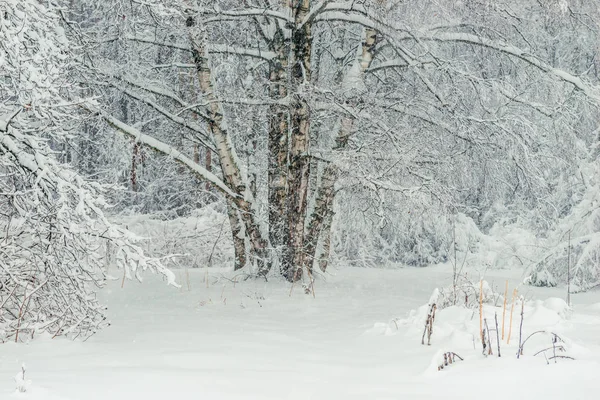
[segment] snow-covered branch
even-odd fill
[[[251,8],[245,8],[241,10],[220,10],[218,11],[206,9],[194,10],[200,14],[206,16],[201,20],[205,23],[212,23],[235,19],[239,19],[253,17],[269,17],[281,20],[285,22],[293,22],[289,16],[281,12],[269,9]]]
[[[527,63],[536,67],[546,73],[571,84],[584,93],[588,97],[596,102],[600,102],[600,90],[576,76],[566,71],[552,66],[533,55],[513,45],[503,44],[496,41],[472,34],[464,33],[454,33],[438,32],[431,34],[416,34],[415,36],[424,41],[432,41],[444,43],[453,42],[465,43],[489,48],[519,59]]]
[[[258,48],[254,49],[250,48],[245,48],[233,46],[213,44],[207,47],[208,52],[214,54],[226,54],[252,57],[267,60],[271,60],[276,57],[275,53],[270,51],[264,50]]]
[[[113,86],[128,96],[145,104],[151,107],[171,121],[195,132],[199,141],[207,148],[214,152],[215,150],[214,146],[210,143],[210,138],[203,128],[195,122],[184,118],[171,112],[157,103],[147,97],[129,89],[120,86],[112,82],[110,86]],[[203,114],[197,113],[197,115],[203,116]]]
[[[216,188],[224,194],[232,198],[239,197],[225,183],[216,176],[173,147],[141,132],[140,130],[126,124],[102,110],[93,107],[89,107],[91,111],[97,112],[112,126],[122,133],[134,139],[138,143],[142,144],[158,152],[171,157],[176,161],[184,165],[201,178],[210,183]]]

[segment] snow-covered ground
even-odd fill
[[[519,317],[515,314],[511,345],[502,347],[502,358],[481,355],[480,344],[476,338],[479,327],[479,313],[451,308],[440,311],[436,317],[431,347],[420,345],[426,303],[435,287],[448,285],[451,273],[445,266],[422,269],[383,270],[343,268],[317,282],[315,299],[296,286],[290,298],[290,286],[280,282],[248,281],[236,284],[215,274],[210,276],[208,289],[205,282],[205,270],[190,270],[189,291],[183,271],[177,272],[183,284],[182,290],[168,287],[156,276],[147,276],[143,284],[126,280],[123,289],[120,281],[112,282],[100,295],[108,307],[112,326],[83,343],[59,339],[41,338],[29,344],[0,344],[0,399],[17,398],[37,400],[207,399],[596,399],[600,388],[600,292],[572,295],[573,313],[565,319],[556,313],[555,301],[539,302],[550,297],[564,297],[564,290],[521,287],[521,293],[531,300],[525,309],[524,331],[530,333],[539,329],[551,329],[566,340],[567,354],[577,358],[546,362],[544,355],[532,356],[535,351],[551,344],[548,337],[539,335],[529,343],[521,360],[515,358]],[[501,271],[486,275],[488,282],[504,289],[505,279],[510,279],[511,289],[521,280],[517,272]],[[27,367],[25,379],[32,380],[26,393],[15,393],[14,378],[24,362]],[[438,372],[437,367],[444,351],[454,351],[466,359]],[[493,318],[494,307],[486,306],[486,316]]]

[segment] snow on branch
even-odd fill
[[[414,34],[417,38],[424,41],[447,42],[459,42],[471,44],[489,48],[511,56],[516,57],[561,80],[570,83],[585,94],[589,98],[600,103],[600,91],[596,88],[585,82],[580,78],[569,73],[561,69],[555,68],[531,54],[515,46],[502,44],[496,41],[471,34],[465,33],[447,33],[442,32],[433,34]]]
[[[120,76],[116,76],[109,73],[102,73],[108,77],[114,79],[153,94],[167,98],[175,102],[184,108],[184,110],[191,110],[194,114],[207,122],[211,122],[213,120],[207,114],[198,110],[197,107],[206,105],[207,104],[197,105],[191,105],[183,101],[177,94],[163,86],[160,86],[154,83],[137,81],[137,80]],[[173,114],[140,94],[129,91],[127,95],[131,97],[144,102],[170,119],[179,115],[181,113]],[[205,141],[210,141],[208,136],[197,124],[195,131],[203,136]],[[122,86],[112,83],[108,83],[112,86],[118,89],[122,90]],[[213,150],[212,144],[202,142],[204,145]]]
[[[299,30],[300,28],[301,30],[304,25],[309,24],[324,10],[325,10],[328,5],[328,4],[332,2],[332,0],[323,0],[318,3],[318,4],[314,6],[302,21],[299,26]]]
[[[19,108],[6,115],[0,117],[0,132],[7,132],[8,128],[8,127],[13,119],[21,112],[21,108]]]
[[[212,44],[207,47],[208,53],[221,53],[252,57],[267,60],[271,60],[277,56],[272,52],[256,48],[248,48],[226,45]],[[128,36],[119,37],[119,36],[103,40],[97,41],[99,44],[115,42],[120,40],[124,40],[133,42],[149,44],[161,47],[165,47],[188,52],[192,52],[188,44],[174,43],[161,41],[154,37],[146,37],[134,35],[126,35]]]
[[[91,110],[97,112],[112,126],[126,135],[135,139],[137,143],[143,144],[161,153],[169,156],[180,163],[184,165],[200,177],[210,183],[224,194],[232,198],[239,197],[223,181],[200,165],[173,147],[139,131],[138,129],[126,124],[102,110],[97,109],[90,107]]]
[[[226,45],[212,44],[207,47],[207,52],[215,54],[227,54],[252,57],[267,60],[272,60],[277,56],[274,52],[268,51],[263,50],[259,48],[254,49],[252,48],[245,48]]]
[[[272,17],[287,22],[294,22],[287,14],[273,10],[256,8],[247,8],[238,11],[234,10],[223,10],[207,9],[193,10],[209,17],[202,20],[206,23],[219,22],[226,20],[237,19],[251,17]]]
[[[151,107],[170,120],[178,124],[195,132],[199,135],[198,139],[205,147],[214,152],[216,151],[213,145],[209,143],[209,137],[201,127],[195,122],[187,120],[184,118],[172,113],[152,100],[138,93],[120,86],[114,83],[109,84],[128,96],[134,99],[142,102]],[[196,113],[200,116],[208,118],[208,117],[201,113]],[[153,92],[149,87],[147,90]]]
[[[151,44],[157,46],[170,48],[188,52],[190,51],[190,47],[184,44],[165,42],[158,40],[153,37],[125,36],[121,37],[119,36],[106,39],[97,41],[96,43],[101,44],[115,42],[120,40],[124,40],[141,43]]]
[[[409,31],[405,29],[387,24],[373,16],[365,9],[354,4],[338,3],[328,3],[315,18],[315,21],[340,21],[358,24],[367,28],[376,29],[394,45],[397,46],[399,41],[410,40],[440,42],[461,42],[489,48],[522,60],[546,73],[571,84],[582,92],[589,98],[600,103],[600,90],[567,71],[552,66],[533,55],[513,45],[503,44],[491,39],[467,33],[455,32],[425,31]],[[399,60],[393,60],[388,62],[389,67],[395,68],[412,62],[401,56]],[[379,65],[378,69],[385,68]],[[428,87],[429,83],[425,82]]]

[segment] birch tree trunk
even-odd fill
[[[289,243],[288,250],[282,257],[282,271],[288,280],[295,281],[301,278],[304,255],[304,236],[310,169],[310,162],[308,154],[310,134],[310,110],[306,90],[311,80],[311,48],[312,40],[310,23],[302,24],[310,9],[310,0],[300,0],[292,3],[292,13],[294,20],[294,27],[292,33],[292,48],[291,85],[292,89],[290,105],[290,114],[291,128],[288,179],[287,216],[289,231]]]
[[[321,251],[318,260],[321,271],[325,272],[328,266],[330,256],[331,244],[331,233],[333,218],[335,214],[333,211],[333,205],[331,205],[329,210],[323,222],[322,231],[322,242]],[[310,265],[312,266],[312,262]]]
[[[285,220],[286,210],[288,155],[289,115],[287,107],[281,104],[273,104],[269,109],[268,166],[268,177],[269,233],[270,246],[275,250],[272,259],[281,259],[281,253],[289,244],[289,233]],[[279,101],[287,97],[289,44],[285,39],[283,30],[278,24],[272,44],[273,49],[278,56],[270,63],[270,96],[272,100]]]
[[[243,228],[241,219],[237,212],[237,208],[233,200],[227,198],[227,209],[231,230],[234,247],[234,270],[236,271],[240,270],[246,266],[247,259],[246,252]]]
[[[226,129],[224,130],[222,105],[216,96],[213,85],[211,69],[208,61],[206,45],[206,31],[204,26],[196,26],[193,16],[189,16],[186,22],[191,49],[201,91],[208,104],[207,111],[209,118],[209,128],[212,133],[225,182],[237,196],[231,200],[238,211],[250,241],[252,254],[256,258],[259,275],[267,275],[269,266],[266,262],[266,242],[263,238],[258,225],[255,220],[251,202],[247,200],[246,185],[242,177],[239,166],[233,151],[231,140]],[[242,232],[238,228],[232,213],[230,213],[230,221],[235,243],[236,238],[235,231]],[[236,251],[242,250],[240,244],[236,243],[235,247]],[[235,258],[241,262],[241,257],[238,253]]]

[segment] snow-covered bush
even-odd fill
[[[526,280],[529,284],[540,286],[555,286],[559,284],[565,284],[569,278],[574,291],[585,290],[600,284],[600,182],[599,178],[600,168],[597,161],[593,161],[582,167],[579,174],[581,191],[577,204],[571,208],[570,213],[559,220],[557,227],[546,240],[545,250],[537,263],[533,266],[531,276]]]
[[[230,229],[224,203],[215,203],[194,211],[183,217],[168,219],[155,214],[143,215],[119,216],[117,222],[145,239],[143,245],[146,255],[154,257],[163,258],[173,254],[172,261],[176,266],[186,268],[225,267],[233,264],[234,253]]]
[[[436,302],[438,309],[443,309],[452,306],[463,306],[470,309],[479,307],[480,299],[485,304],[496,305],[504,300],[501,294],[494,292],[492,288],[487,281],[483,280],[483,282],[471,280],[467,275],[459,275],[456,280],[456,283],[439,289],[439,293],[436,298]],[[482,292],[483,296],[480,298]]]
[[[398,265],[422,267],[447,261],[448,251],[452,241],[451,232],[452,226],[445,214],[426,194],[416,193],[411,197],[381,192],[374,190],[353,188],[352,196],[341,195],[338,206],[343,212],[343,217],[338,218],[335,222],[333,239],[335,256],[345,263],[356,266],[379,267],[383,265]]]
[[[102,285],[104,280],[103,262],[99,250],[103,241],[112,241],[116,260],[129,276],[138,275],[139,270],[149,268],[162,272],[173,283],[173,275],[156,259],[148,259],[135,243],[138,239],[134,234],[113,225],[104,217],[103,210],[106,206],[100,186],[86,181],[68,166],[58,162],[51,146],[66,142],[76,132],[78,117],[75,106],[80,100],[68,97],[71,90],[69,79],[69,47],[55,10],[32,0],[11,0],[0,3],[0,42],[4,44],[0,58],[0,189],[0,341],[25,340],[40,332],[73,337],[87,337],[97,331],[104,323],[103,308],[96,300],[93,287]]]

